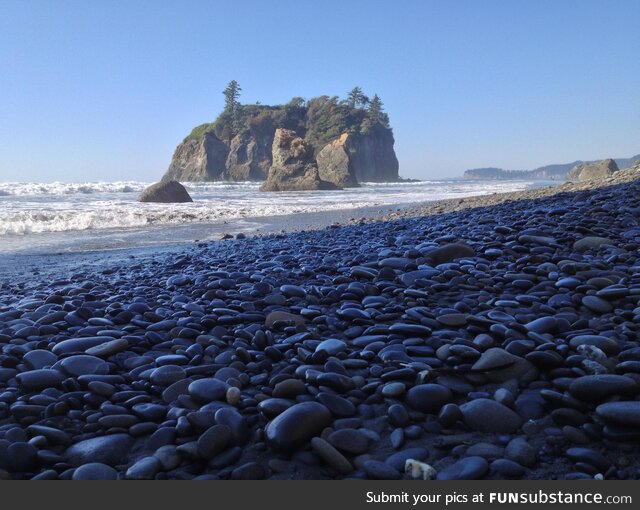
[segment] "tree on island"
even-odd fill
[[[277,127],[293,130],[308,141],[317,152],[328,143],[346,133],[356,136],[374,134],[390,128],[388,115],[383,111],[383,104],[377,93],[370,99],[364,93],[361,87],[355,86],[344,99],[334,96],[324,96],[314,97],[307,100],[301,97],[294,97],[287,103],[275,105],[253,104],[240,104],[241,87],[236,80],[231,80],[223,92],[225,100],[223,110],[213,122],[203,124],[194,128],[188,137],[198,139],[211,132],[220,140],[228,144],[235,138],[239,137],[244,140],[251,136],[268,140]]]
[[[389,119],[387,114],[383,110],[383,103],[378,95],[374,94],[373,98],[369,102],[366,116],[362,123],[361,128],[364,134],[370,133],[376,125],[380,124],[386,128],[389,128]]]
[[[383,104],[380,97],[375,93],[369,104],[368,114],[372,121],[376,122],[380,120],[380,117],[382,113],[382,108]]]
[[[359,106],[366,106],[370,99],[365,95],[360,87],[356,85],[348,94],[347,99],[347,103],[351,108],[355,108]]]
[[[232,114],[236,112],[240,105],[239,100],[240,93],[242,89],[236,80],[231,80],[223,92],[225,99],[225,105],[224,110]]]
[[[231,126],[231,131],[227,134],[228,138],[231,138],[240,131],[242,122],[241,105],[239,101],[240,93],[242,89],[236,80],[231,80],[223,92],[225,99],[225,106],[222,114],[228,122],[226,124]]]

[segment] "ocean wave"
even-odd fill
[[[54,182],[50,183],[16,182],[0,182],[0,196],[32,196],[49,195],[53,196],[58,195],[62,196],[66,195],[83,194],[116,193],[124,193],[141,192],[149,183],[134,181],[123,181],[119,182],[96,182],[76,183]]]
[[[350,209],[375,206],[389,206],[525,189],[529,183],[508,181],[475,183],[458,180],[364,184],[360,187],[336,191],[323,191],[264,193],[259,191],[260,183],[253,182],[235,183],[210,182],[185,184],[195,202],[186,204],[144,204],[137,202],[137,194],[149,184],[133,181],[83,183],[0,183],[0,236],[76,231],[148,228],[152,226],[215,222],[222,220],[285,215],[301,213]]]
[[[292,203],[283,205],[258,204],[244,207],[217,207],[210,204],[182,204],[160,205],[141,204],[120,206],[108,205],[90,210],[78,211],[74,210],[50,211],[26,210],[0,215],[0,235],[22,235],[55,232],[112,229],[127,229],[176,224],[214,222],[220,220],[239,219],[251,217],[274,216],[330,210],[364,207],[373,204],[366,202],[320,205],[314,207]]]

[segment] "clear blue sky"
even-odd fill
[[[449,1],[401,0],[288,1],[2,0],[0,15],[0,180],[156,180],[164,173],[176,146],[194,125],[213,120],[223,105],[222,91],[230,79],[237,79],[243,88],[242,102],[284,103],[294,96],[343,95],[357,83],[369,94],[378,93],[386,105],[395,134],[402,175],[421,179],[460,175],[468,167],[532,168],[543,164],[609,157],[627,157],[640,152],[640,0],[502,0]]]

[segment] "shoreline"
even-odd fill
[[[0,462],[0,478],[70,479],[99,461],[101,474],[121,479],[410,479],[404,463],[409,458],[429,465],[437,479],[640,479],[639,433],[640,396],[640,170],[640,165],[607,181],[425,204],[342,225],[226,241],[119,251],[32,259],[0,285],[0,345],[7,354],[0,369],[0,448],[25,450],[19,461]],[[22,447],[33,434],[44,438]]]
[[[29,272],[25,270],[24,264],[50,272],[84,264],[94,264],[115,262],[132,257],[140,258],[163,252],[176,253],[199,244],[221,241],[221,236],[243,234],[248,238],[268,235],[320,229],[335,225],[349,225],[392,220],[420,215],[438,214],[483,205],[496,205],[507,199],[513,199],[543,190],[553,190],[563,185],[548,184],[542,187],[536,185],[521,191],[489,194],[424,202],[373,206],[269,216],[237,218],[217,222],[159,226],[149,231],[148,237],[155,239],[164,235],[177,236],[180,240],[164,241],[151,241],[135,246],[111,244],[107,247],[101,247],[105,242],[99,239],[76,247],[75,238],[91,232],[83,231],[70,233],[74,239],[67,244],[50,249],[46,246],[33,249],[21,249],[0,253],[0,280],[8,274],[16,272],[27,277]],[[116,230],[113,236],[127,235]]]

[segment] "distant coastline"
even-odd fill
[[[495,167],[489,167],[470,169],[466,170],[463,175],[463,179],[486,180],[513,180],[517,179],[532,180],[554,180],[561,181],[565,180],[570,170],[578,165],[585,163],[593,163],[596,161],[587,161],[577,160],[573,162],[561,164],[552,164],[540,167],[530,170],[507,170]],[[630,167],[637,161],[640,160],[640,154],[627,158],[614,158],[618,168],[622,169]]]

